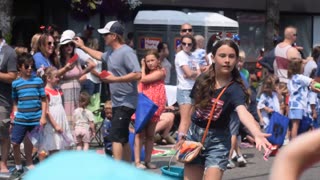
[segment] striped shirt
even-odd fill
[[[43,86],[43,82],[41,78],[33,76],[29,79],[26,80],[22,78],[16,79],[18,80],[13,81],[12,86],[12,99],[17,102],[17,113],[15,117],[14,122],[15,123],[23,125],[39,125],[39,121],[42,115],[41,98],[45,98],[45,92]]]

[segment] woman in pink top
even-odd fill
[[[75,50],[75,45],[72,40],[75,35],[74,31],[69,30],[64,31],[60,40],[60,66],[63,67],[67,64],[72,63],[69,71],[65,73],[61,80],[60,84],[64,95],[64,106],[65,110],[70,126],[73,132],[74,124],[72,120],[72,114],[75,109],[79,107],[79,99],[81,87],[79,80],[81,76],[89,72],[94,66],[91,61],[87,61],[88,65],[86,69],[83,70],[81,65],[85,64],[86,62],[80,58],[77,58],[75,62],[71,62],[70,59],[74,59],[76,55]]]

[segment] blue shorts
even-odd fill
[[[288,116],[289,119],[300,120],[303,118],[304,114],[304,110],[300,109],[289,109]]]
[[[16,122],[13,126],[11,134],[11,142],[15,144],[21,144],[21,143],[26,135],[27,132],[31,132],[37,125],[28,126],[24,125],[16,124]]]
[[[177,89],[177,101],[179,105],[187,104],[191,104],[193,103],[191,98],[190,96],[191,90],[187,90]]]
[[[229,151],[231,147],[231,138],[230,134],[229,129],[223,130],[209,129],[207,136],[204,143],[204,147],[205,149],[201,151],[201,152],[194,160],[189,163],[192,164],[197,164],[202,165],[206,168],[204,169],[215,167],[213,168],[218,168],[224,171],[227,169]],[[198,141],[196,142],[201,142],[203,134],[206,128],[202,128],[193,123],[192,123],[188,131],[187,140]]]

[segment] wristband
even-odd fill
[[[187,135],[185,133],[179,132],[178,133],[178,140],[182,139],[186,140]]]

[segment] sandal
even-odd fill
[[[145,162],[145,167],[149,169],[155,169],[158,167],[156,165],[150,162],[146,163]]]
[[[144,165],[140,163],[136,163],[135,166],[136,168],[141,169],[145,169],[148,168]]]

